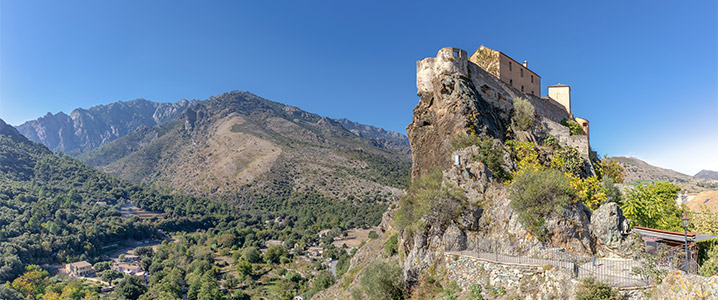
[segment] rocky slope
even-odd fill
[[[141,127],[130,134],[84,154],[80,158],[90,164],[110,173],[134,182],[152,183],[177,188],[199,195],[218,195],[239,200],[254,196],[254,192],[264,195],[290,191],[317,192],[328,197],[364,201],[371,199],[387,199],[398,193],[407,179],[410,162],[405,145],[382,138],[383,142],[368,138],[364,138],[349,130],[345,126],[361,127],[361,125],[344,121],[338,121],[264,99],[247,92],[234,91],[211,98],[186,110],[174,121],[155,128]],[[364,127],[364,134],[375,132],[376,128]],[[379,131],[375,136],[387,135]]]
[[[88,109],[77,108],[68,115],[62,112],[53,115],[49,113],[43,117],[23,123],[17,127],[18,131],[32,141],[41,143],[53,151],[61,151],[70,155],[76,155],[95,148],[103,144],[123,136],[133,131],[140,126],[156,126],[175,119],[181,113],[187,108],[197,103],[197,100],[184,100],[174,103],[161,103],[153,102],[141,99],[125,102],[117,102],[106,105],[95,106]]]
[[[617,161],[624,167],[625,183],[634,184],[639,183],[661,181],[665,181],[679,186],[685,191],[694,193],[699,192],[718,189],[718,181],[716,180],[687,175],[670,169],[666,169],[651,165],[635,157],[611,157],[610,159]]]

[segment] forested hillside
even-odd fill
[[[225,242],[226,247],[237,249],[260,246],[269,240],[282,240],[288,245],[298,244],[302,248],[319,242],[317,232],[321,229],[333,229],[337,232],[356,227],[368,227],[377,225],[387,206],[370,197],[353,201],[327,198],[311,190],[300,192],[294,190],[290,182],[275,181],[271,192],[246,195],[253,200],[241,205],[233,205],[224,199],[211,199],[186,195],[167,188],[160,190],[144,185],[133,184],[96,170],[68,156],[53,153],[40,144],[29,141],[10,126],[0,120],[0,254],[0,281],[12,281],[25,271],[26,275],[41,272],[28,265],[39,265],[87,260],[94,263],[103,255],[103,247],[122,241],[161,237],[158,228],[170,232],[190,232],[198,230],[211,229],[210,237],[218,238],[221,234],[242,232],[243,238]],[[130,202],[162,216],[145,219],[121,216],[119,208],[121,204]],[[282,216],[282,223],[268,222]]]

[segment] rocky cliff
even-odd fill
[[[592,211],[580,201],[571,202],[557,212],[547,216],[541,238],[520,221],[521,213],[510,205],[511,186],[478,158],[490,151],[498,153],[505,172],[514,172],[517,168],[514,151],[507,141],[523,142],[537,152],[537,163],[548,166],[558,152],[546,147],[546,140],[556,141],[561,149],[574,148],[580,153],[580,171],[575,175],[585,178],[595,175],[589,157],[588,139],[584,136],[571,136],[566,127],[557,123],[569,115],[549,99],[536,97],[518,92],[466,59],[466,53],[457,48],[443,48],[436,56],[419,61],[417,65],[417,84],[419,103],[414,110],[413,122],[407,127],[413,157],[412,180],[416,181],[435,170],[442,170],[440,185],[460,196],[435,198],[444,212],[430,212],[422,217],[422,221],[400,229],[400,254],[406,258],[402,262],[407,282],[417,281],[422,274],[437,264],[441,264],[446,251],[498,252],[503,254],[541,256],[543,252],[557,248],[579,255],[591,255],[600,250],[622,254],[628,238],[620,209],[613,207],[602,208],[601,220],[592,218]],[[521,97],[532,104],[535,114],[528,130],[518,130],[512,120],[514,113],[514,101]],[[461,147],[451,146],[454,138],[462,135],[485,137],[493,140],[493,148],[478,146]],[[445,207],[459,207],[452,210]]]
[[[95,106],[88,109],[77,108],[68,115],[62,112],[55,114],[50,113],[33,121],[29,121],[17,126],[18,131],[32,141],[41,143],[53,151],[60,151],[72,155],[76,155],[98,147],[103,144],[123,136],[143,125],[153,127],[175,119],[181,113],[187,108],[197,103],[197,100],[182,100],[175,103],[161,103],[153,102],[141,99],[125,102],[117,102],[106,105]]]

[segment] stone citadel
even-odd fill
[[[436,57],[428,57],[417,62],[417,87],[419,95],[426,92],[432,92],[432,80],[436,75],[445,74],[457,74],[469,77],[476,87],[481,87],[485,78],[476,71],[477,67],[494,77],[503,85],[504,90],[509,92],[511,98],[520,97],[529,99],[536,108],[536,112],[540,115],[556,122],[560,122],[565,119],[572,119],[582,125],[587,137],[589,133],[589,123],[586,119],[574,117],[571,108],[571,89],[569,85],[558,84],[548,87],[548,95],[541,98],[540,87],[541,76],[529,69],[526,60],[521,64],[504,53],[482,46],[469,57],[464,49],[446,47],[439,50]],[[541,102],[548,104],[537,107],[536,103]]]

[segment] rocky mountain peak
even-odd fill
[[[156,126],[173,120],[187,108],[199,102],[198,100],[189,101],[185,100],[174,103],[157,103],[142,99],[136,99],[131,101],[123,102],[121,101],[104,105],[95,106],[88,109],[79,108],[74,110],[68,115],[63,112],[55,114],[49,113],[42,117],[32,121],[25,122],[17,127],[18,131],[32,141],[38,142],[43,144],[53,151],[62,151],[71,155],[76,155],[88,151],[131,132],[141,125]]]

